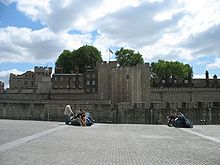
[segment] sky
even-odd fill
[[[56,60],[64,49],[73,50],[85,45],[94,45],[102,54],[103,61],[114,60],[114,54],[111,54],[109,59],[109,48],[114,52],[118,50],[122,47],[135,50],[141,53],[144,61],[149,63],[158,61],[159,59],[173,61],[179,61],[185,64],[190,64],[193,68],[194,78],[204,78],[207,69],[211,79],[215,73],[220,78],[220,0],[117,0],[16,0],[0,0],[0,81],[4,82],[6,87],[8,87],[10,73],[21,74],[29,70],[33,70],[34,66],[52,67],[54,68]]]

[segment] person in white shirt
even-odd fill
[[[74,116],[74,113],[73,113],[70,105],[68,105],[65,107],[64,116],[64,120],[67,125],[69,125],[71,115],[72,116]]]

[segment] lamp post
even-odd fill
[[[151,108],[150,112],[151,116],[151,123],[152,125],[153,115],[153,110]]]
[[[126,101],[129,102],[129,87],[128,82],[130,78],[130,76],[128,75],[126,75]]]
[[[70,82],[71,78],[69,76],[68,81],[69,93],[68,91],[69,95],[68,96],[70,100]]]
[[[212,124],[212,115],[211,108],[207,109],[209,110],[209,124]]]
[[[49,111],[47,114],[48,122],[49,120]]]

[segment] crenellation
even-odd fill
[[[16,75],[11,72],[9,81],[10,85],[3,94],[0,94],[0,100],[9,102],[14,101],[23,102],[27,101],[40,102],[44,102],[45,106],[51,102],[58,102],[62,103],[66,102],[73,103],[74,106],[78,104],[85,106],[85,107],[94,106],[98,104],[106,105],[110,110],[113,107],[123,108],[118,113],[127,109],[148,109],[150,113],[155,113],[155,120],[161,119],[164,122],[163,114],[158,115],[157,112],[165,113],[180,110],[187,110],[202,109],[201,114],[206,109],[220,108],[220,87],[217,85],[220,84],[220,80],[215,75],[214,79],[209,79],[208,74],[205,79],[176,79],[175,77],[165,78],[165,83],[161,83],[161,79],[156,79],[154,86],[151,86],[150,69],[149,63],[141,64],[131,67],[119,67],[117,62],[109,61],[111,62],[98,62],[95,68],[87,68],[84,73],[74,72],[67,74],[60,72],[56,72],[51,75],[52,71],[52,67],[35,67],[34,72],[28,71],[20,75]],[[127,122],[121,118],[116,122]],[[103,121],[103,120],[99,115],[98,120]],[[59,71],[63,71],[61,67]],[[147,118],[145,122],[149,122]],[[182,83],[186,83],[183,86]]]
[[[4,84],[1,80],[0,83],[0,93],[4,93],[5,92],[4,85]]]

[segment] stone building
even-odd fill
[[[52,80],[51,78],[52,84],[52,90],[57,93],[97,93],[97,71],[93,69],[89,69],[82,73],[73,73],[69,74],[59,73],[58,74],[56,73],[52,75]]]
[[[138,64],[137,66],[129,67],[119,67],[117,66],[117,62],[111,62],[109,63],[99,63],[97,67],[98,73],[98,91],[99,97],[100,99],[105,98],[111,100],[111,103],[114,105],[119,103],[126,102],[132,105],[134,105],[134,103],[138,103],[142,102],[146,103],[149,102],[150,88],[150,80],[149,65],[148,63],[144,64]]]
[[[64,74],[61,68],[55,68],[55,73],[51,76],[52,68],[42,67],[35,67],[34,72],[28,71],[21,75],[10,74],[10,86],[4,94],[0,94],[0,112],[0,116],[7,116],[6,109],[16,107],[21,109],[22,118],[31,114],[38,119],[45,119],[46,111],[50,111],[54,115],[52,119],[61,120],[63,108],[66,104],[71,104],[74,109],[82,108],[89,111],[96,117],[96,121],[102,122],[108,120],[118,123],[157,123],[159,120],[162,124],[166,122],[166,115],[174,111],[183,111],[194,119],[194,123],[198,124],[200,120],[207,120],[211,123],[220,123],[220,81],[215,74],[211,80],[207,71],[205,79],[193,79],[189,76],[183,79],[178,79],[174,77],[170,77],[158,79],[150,79],[150,67],[148,63],[130,67],[119,67],[116,61],[110,61],[109,63],[105,62],[98,63],[94,69],[88,68],[84,73],[74,72],[76,73]],[[16,104],[11,107],[12,103]],[[139,120],[134,120],[135,117]],[[36,108],[38,111],[34,112]]]
[[[5,91],[4,86],[4,84],[1,80],[0,83],[0,93],[3,93]]]
[[[50,82],[51,80],[52,67],[35,67],[34,70],[34,72],[30,71],[28,71],[20,75],[16,75],[12,73],[10,74],[9,83],[9,89],[7,89],[8,92],[21,91],[28,91],[32,92],[43,87],[45,89],[41,92],[48,91],[48,86],[46,86],[46,89],[42,84],[43,82],[48,81]]]

